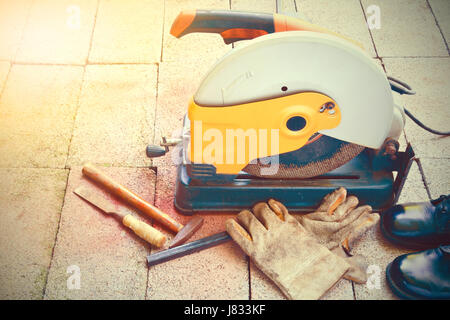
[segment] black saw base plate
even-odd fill
[[[195,213],[236,212],[250,208],[258,202],[273,198],[281,202],[292,212],[311,212],[317,207],[325,195],[340,187],[345,187],[350,195],[357,196],[361,204],[370,204],[375,211],[381,211],[393,205],[397,201],[414,156],[412,148],[409,144],[405,152],[400,153],[397,161],[380,166],[376,156],[371,150],[366,149],[348,163],[328,173],[317,177],[304,179],[268,179],[242,174],[227,182],[216,180],[202,181],[191,179],[186,166],[181,164],[178,168],[174,204],[177,210],[183,214],[190,215]],[[393,171],[398,171],[397,176],[394,180]]]

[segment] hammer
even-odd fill
[[[105,189],[136,209],[159,222],[165,227],[177,235],[172,240],[170,247],[173,247],[183,243],[193,235],[201,226],[203,222],[203,217],[195,216],[185,225],[181,224],[159,209],[149,203],[134,193],[112,179],[91,164],[88,163],[83,166],[82,173],[89,178],[105,188]]]

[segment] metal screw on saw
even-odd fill
[[[333,115],[335,112],[335,110],[333,110],[335,106],[336,105],[332,102],[328,102],[324,104],[323,104],[320,109],[319,112],[322,113],[326,110],[330,110],[327,112],[331,115]]]

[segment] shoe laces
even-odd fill
[[[437,215],[438,227],[439,231],[445,234],[449,233],[450,235],[450,195],[441,195],[439,198],[431,201],[432,204],[435,205],[435,212]]]

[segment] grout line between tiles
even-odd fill
[[[153,61],[155,62],[91,62],[86,65],[107,65],[105,66],[112,65],[148,65],[157,65],[161,62],[157,61]]]
[[[93,41],[94,33],[99,5],[99,1],[101,0],[97,0],[96,11],[94,16],[94,20],[92,28],[89,46],[85,64],[83,67],[82,79],[81,82],[80,87],[77,98],[76,105],[73,122],[71,130],[71,134],[68,145],[67,150],[67,154],[65,164],[65,168],[68,168],[68,163],[70,155],[71,148],[75,130],[76,122],[78,116],[78,112],[80,107],[81,96],[83,91],[84,83],[85,85],[86,68],[91,50]]]
[[[356,295],[355,285],[353,281],[351,281],[353,296],[353,300],[357,300]]]
[[[74,114],[74,117],[71,130],[71,133],[67,148],[67,153],[64,168],[65,168],[67,169],[71,167],[67,165],[69,160],[72,143],[73,138],[76,124],[76,121],[78,116],[78,112],[80,108],[80,105],[81,97],[85,81],[86,71],[86,66],[84,66],[79,90],[76,102],[76,106]]]
[[[5,91],[6,85],[10,75],[12,67],[12,63],[10,61],[9,63],[9,68],[7,74],[3,83],[3,86],[1,91],[0,92],[0,101],[2,96],[4,91]]]
[[[157,192],[158,172],[157,167],[150,167],[150,169],[154,171],[154,176],[153,197],[153,205],[157,206],[156,205],[156,203],[157,197],[156,199]],[[147,267],[146,274],[146,280],[144,296],[144,300],[148,300],[149,279],[150,272],[150,268],[148,267]],[[153,219],[151,219],[151,224],[153,227]],[[150,250],[150,254],[152,252],[153,246],[152,246]]]
[[[427,5],[431,12],[435,21],[436,25],[438,28],[443,40],[447,50],[450,56],[450,52],[448,44],[445,38],[444,34],[435,14],[430,3],[429,4],[429,0],[426,0]]]
[[[450,56],[383,56],[379,58],[389,58],[391,59],[396,58],[400,58],[405,59],[403,58],[410,59],[431,59],[435,58],[443,59],[450,58]]]
[[[89,57],[91,52],[93,41],[96,24],[97,17],[100,4],[100,0],[97,0],[96,9],[94,17],[94,19],[92,27],[91,35],[89,44],[88,51],[85,62],[85,67],[88,63],[89,65]]]
[[[157,73],[156,77],[155,100],[155,109],[153,123],[153,142],[155,142],[156,134],[156,122],[158,110],[158,105],[160,77],[159,78],[160,72],[160,64],[162,63],[163,59],[164,36],[165,14],[166,7],[164,0],[163,6],[162,29],[161,43],[160,62],[156,64]],[[154,185],[153,192],[153,205],[157,206],[156,205],[157,197],[157,184],[159,176],[158,173],[158,168],[155,166],[153,166],[153,160],[151,160],[152,166],[149,168],[154,171],[155,175]],[[147,268],[147,274],[146,283],[145,287],[144,300],[148,300],[148,296],[149,278],[150,268]],[[153,224],[153,218],[152,220],[152,226]],[[150,249],[151,254],[152,249]]]
[[[426,179],[424,170],[423,169],[420,159],[420,158],[415,157],[415,161],[418,167],[420,174],[422,178],[422,181],[428,196],[429,200],[432,200],[432,196]]]
[[[366,21],[366,26],[368,30],[371,39],[372,45],[373,45],[376,56],[376,58],[380,58],[373,36],[373,35],[370,28],[369,27],[365,11],[364,7],[361,0],[359,0],[359,1],[363,15],[365,23]]]
[[[160,75],[160,69],[163,58],[164,35],[164,31],[165,11],[165,3],[164,1],[163,18],[163,27],[162,31],[161,48],[161,53],[160,58],[161,62],[156,64],[156,73],[157,71],[156,78],[156,82],[155,103],[155,109],[153,123],[153,138],[151,142],[156,144],[157,143],[155,140],[157,136],[156,133],[156,124],[158,113],[159,101],[159,97]],[[152,159],[152,163],[153,165],[153,161]]]
[[[163,61],[163,53],[164,43],[165,21],[166,3],[164,0],[163,5],[162,23],[162,28],[161,43],[160,60],[161,64]]]
[[[26,28],[28,25],[32,9],[35,3],[35,0],[32,0],[28,9],[27,15],[22,30],[20,34],[20,38],[19,43],[16,49],[11,58],[11,63],[15,62],[16,57],[18,53],[21,48],[22,43],[24,38],[24,35]]]
[[[34,66],[32,65],[43,66],[67,66],[78,67],[91,66],[95,66],[102,65],[100,66],[127,65],[156,65],[160,63],[158,62],[103,62],[90,62],[85,64],[67,63],[49,63],[29,62],[9,62],[12,64],[19,65],[23,65],[28,66],[26,65]]]
[[[251,277],[251,264],[249,256],[247,256],[246,259],[247,264],[248,280],[248,300],[252,300],[252,294]]]
[[[62,203],[59,212],[59,217],[58,221],[57,230],[56,230],[51,253],[50,261],[47,270],[45,278],[45,283],[42,292],[42,300],[44,299],[46,294],[49,274],[53,261],[55,249],[56,245],[62,220],[62,214],[65,203],[66,196],[70,173],[70,170],[66,169],[62,169],[66,171],[67,171],[67,175],[64,193]]]
[[[1,91],[0,92],[0,100],[6,87],[7,82],[13,65],[17,54],[20,48],[24,36],[24,32],[28,24],[30,15],[34,4],[34,0],[29,4],[28,11],[20,35],[20,39],[17,47],[15,51],[12,56],[12,57],[9,58],[12,60],[7,60],[10,64],[8,72],[6,77],[4,81],[4,84]]]

